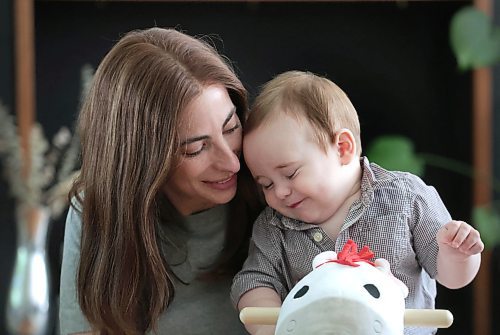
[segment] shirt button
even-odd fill
[[[315,232],[313,235],[313,239],[317,242],[321,242],[323,238],[323,234],[320,232]]]

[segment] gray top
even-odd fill
[[[232,306],[229,298],[230,276],[214,279],[202,280],[196,276],[210,268],[219,255],[224,245],[225,233],[225,226],[227,222],[228,206],[219,206],[212,209],[195,214],[185,218],[178,216],[173,221],[169,220],[169,225],[162,226],[161,246],[167,261],[178,278],[175,282],[175,296],[167,310],[163,313],[158,321],[158,334],[208,335],[213,334],[247,334],[239,320],[237,312]],[[77,332],[89,331],[90,327],[78,304],[76,292],[76,275],[80,257],[81,217],[79,212],[71,207],[67,215],[61,274],[60,301],[60,333],[64,335]]]
[[[269,207],[264,210],[255,222],[248,257],[241,271],[235,276],[231,290],[232,302],[236,305],[242,294],[251,289],[258,287],[268,287],[273,289],[284,299],[296,283],[312,270],[312,259],[321,252],[331,250],[338,253],[350,238],[360,247],[368,245],[377,258],[385,258],[390,262],[392,273],[409,287],[409,294],[405,302],[407,308],[433,308],[436,294],[436,284],[434,279],[437,273],[436,267],[438,248],[436,234],[440,227],[452,219],[435,189],[427,185],[418,177],[408,173],[387,171],[375,164],[370,164],[365,157],[361,162],[363,170],[361,185],[361,198],[352,204],[339,235],[335,241],[331,240],[320,226],[306,223],[286,217]],[[433,334],[436,329],[407,327],[404,334]]]

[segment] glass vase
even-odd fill
[[[11,335],[46,335],[48,330],[49,316],[49,303],[50,295],[48,263],[46,254],[46,245],[48,226],[50,218],[48,207],[19,206],[16,213],[17,237],[17,247],[15,260],[8,297],[6,312],[7,329]]]

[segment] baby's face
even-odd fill
[[[268,205],[284,215],[310,223],[320,224],[332,217],[352,192],[352,174],[349,170],[353,166],[341,164],[339,149],[336,142],[328,143],[326,153],[314,139],[314,132],[308,122],[300,122],[282,112],[278,117],[271,119],[257,128],[244,137],[243,148],[245,160],[255,180],[262,188]]]

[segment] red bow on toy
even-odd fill
[[[357,245],[354,241],[349,239],[343,248],[341,252],[339,252],[336,259],[332,259],[325,262],[317,266],[318,267],[324,264],[331,262],[357,267],[360,265],[355,262],[365,262],[370,264],[374,266],[375,264],[370,260],[374,255],[374,254],[367,245],[363,247],[359,253],[357,249]]]

